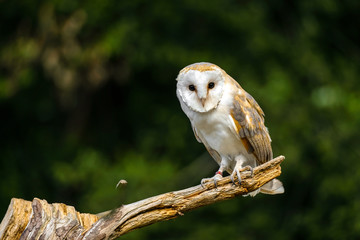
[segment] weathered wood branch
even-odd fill
[[[271,180],[277,177],[281,174],[281,170],[280,163],[285,159],[282,155],[254,169],[254,176],[250,178],[250,172],[246,172],[242,173],[242,184],[234,186],[229,177],[226,177],[220,180],[216,188],[213,183],[208,183],[205,189],[199,185],[182,190],[167,193],[152,197],[133,203],[125,205],[113,210],[103,217],[99,218],[98,216],[91,214],[83,214],[76,211],[74,207],[59,203],[49,204],[46,201],[35,198],[32,202],[13,198],[6,214],[0,225],[0,239],[7,240],[19,239],[23,240],[28,239],[72,239],[76,240],[97,239],[114,239],[130,231],[161,221],[172,219],[183,215],[184,213],[200,207],[229,199],[252,192]]]

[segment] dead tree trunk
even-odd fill
[[[248,171],[242,174],[242,184],[234,186],[229,177],[225,177],[219,181],[216,188],[213,183],[208,183],[205,189],[199,185],[182,190],[167,193],[145,199],[131,204],[123,205],[100,218],[97,215],[80,213],[75,210],[74,207],[59,203],[50,204],[43,200],[35,198],[32,202],[13,198],[6,214],[0,225],[0,239],[5,240],[24,239],[72,239],[76,240],[95,239],[114,239],[131,231],[157,222],[167,220],[181,216],[186,212],[204,206],[229,199],[252,192],[271,180],[277,177],[281,174],[281,169],[280,164],[284,159],[283,155],[255,168],[253,178]]]

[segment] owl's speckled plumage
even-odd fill
[[[211,179],[216,182],[221,177],[224,170],[228,172],[232,177],[236,174],[240,180],[239,170],[245,167],[251,168],[268,161],[273,158],[270,135],[264,124],[264,113],[253,97],[241,88],[240,84],[233,79],[223,70],[215,64],[201,62],[189,65],[181,70],[177,78],[177,96],[180,102],[182,109],[190,120],[195,136],[198,141],[203,143],[210,154],[220,166],[216,175]],[[285,192],[280,180],[275,179],[261,187],[260,191],[269,194],[277,194]],[[258,191],[249,195],[255,196]]]

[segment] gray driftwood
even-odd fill
[[[281,174],[281,170],[280,163],[285,159],[282,155],[254,169],[254,176],[250,178],[250,172],[242,172],[242,184],[234,186],[229,177],[226,177],[220,180],[216,189],[213,183],[208,183],[205,189],[199,185],[182,190],[167,193],[145,199],[131,204],[123,205],[118,208],[101,215],[87,214],[77,212],[74,207],[59,203],[50,204],[43,200],[35,198],[32,202],[20,199],[13,198],[9,206],[6,214],[0,225],[0,239],[4,240],[23,239],[72,239],[76,240],[95,239],[114,239],[131,231],[157,222],[172,219],[182,215],[187,212],[197,208],[236,197],[237,196],[246,194],[257,189],[269,181],[277,177]]]

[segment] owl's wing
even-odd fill
[[[221,161],[221,157],[219,153],[215,150],[211,148],[208,144],[205,139],[203,139],[198,135],[195,127],[193,125],[192,127],[195,137],[199,143],[203,143],[205,147],[213,159],[220,165]]]
[[[202,141],[197,133],[196,128],[192,125],[193,132],[197,141],[200,143],[202,143]]]
[[[259,164],[265,163],[273,158],[273,155],[271,145],[271,139],[267,129],[264,124],[264,113],[258,104],[253,97],[242,89],[237,96],[235,94],[233,107],[231,111],[230,118],[233,121],[235,130],[245,147],[249,154],[254,154],[257,159]]]

